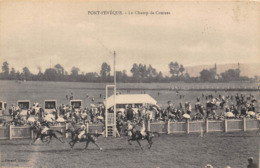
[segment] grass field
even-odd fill
[[[126,137],[118,138],[111,138],[107,139],[102,137],[98,140],[99,144],[103,147],[103,151],[99,151],[92,143],[86,151],[83,150],[85,144],[83,143],[75,145],[75,149],[71,152],[68,143],[63,144],[56,140],[52,141],[49,145],[44,145],[39,141],[34,145],[29,145],[30,139],[16,140],[0,140],[1,152],[1,167],[15,166],[22,167],[98,167],[111,167],[116,168],[127,167],[132,168],[136,167],[145,168],[200,168],[209,163],[213,165],[216,168],[222,168],[229,165],[233,168],[243,168],[247,166],[247,157],[254,157],[255,162],[258,162],[259,134],[257,137],[255,130],[250,132],[224,133],[205,134],[204,137],[200,137],[199,134],[188,134],[162,135],[159,137],[155,137],[153,147],[149,150],[146,146],[147,142],[145,141],[141,142],[144,147],[144,151],[141,150],[136,142],[133,142],[132,145],[128,145]]]

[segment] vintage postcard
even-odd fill
[[[260,97],[260,3],[255,1],[113,1],[63,0],[59,1],[29,0],[0,0],[0,167],[62,167],[157,168],[228,168],[259,167],[260,149],[259,143]]]

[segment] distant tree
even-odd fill
[[[157,70],[150,65],[149,64],[147,71],[148,77],[150,78],[154,78],[158,75]]]
[[[19,71],[17,71],[16,74],[16,79],[18,80],[22,80],[21,75]]]
[[[93,79],[99,77],[97,73],[95,72],[89,72],[91,73],[86,73],[86,77],[88,78],[92,78]]]
[[[24,67],[23,70],[24,79],[26,80],[30,80],[31,76],[31,73],[29,69],[27,68],[29,67]]]
[[[236,69],[228,69],[228,70],[222,73],[221,74],[222,79],[224,82],[233,81],[239,81],[240,79],[240,72]]]
[[[73,76],[77,76],[79,73],[80,69],[74,66],[73,68],[72,66],[71,72],[72,77]]]
[[[148,72],[146,66],[146,65],[139,64],[139,76],[140,74],[139,78],[141,78],[143,80],[147,78],[148,76]]]
[[[157,82],[161,82],[163,80],[163,76],[161,71],[160,71],[157,76]]]
[[[3,62],[2,68],[2,72],[5,78],[8,77],[9,73],[9,66],[8,62],[4,61],[6,62]]]
[[[183,75],[183,71],[184,73],[185,69],[182,64],[181,66],[180,64],[179,71],[181,74],[182,77]]]
[[[56,70],[59,75],[64,75],[64,68],[59,64],[57,64],[54,66]]]
[[[170,70],[170,74],[173,76],[179,76],[179,71],[180,73],[179,68],[180,68],[178,62],[173,63],[172,61],[168,66]]]
[[[11,68],[10,76],[11,80],[17,80],[16,76],[16,72],[14,68]]]
[[[189,79],[190,77],[189,73],[185,73],[184,76],[185,79]]]
[[[46,69],[44,74],[45,80],[50,81],[56,81],[58,78],[58,74],[56,70],[52,68],[47,68],[49,69]]]
[[[126,73],[126,70],[122,70],[124,71],[117,71],[116,74],[117,82],[126,82],[127,81],[127,77],[128,77]]]
[[[138,81],[140,74],[139,67],[136,63],[134,64],[133,65],[133,66],[131,70],[132,75],[135,80]]]
[[[215,73],[212,71],[208,71],[210,70],[203,69],[200,73],[200,77],[201,81],[206,82],[211,82],[215,80]]]
[[[102,78],[106,80],[108,76],[109,78],[110,74],[111,69],[110,65],[108,65],[105,61],[101,66],[100,75]]]
[[[37,79],[41,81],[45,80],[44,79],[44,74],[42,73],[41,68],[42,67],[38,66],[38,70]]]

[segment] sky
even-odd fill
[[[82,72],[100,72],[101,63],[106,62],[113,68],[113,51],[116,51],[116,70],[127,70],[129,75],[133,63],[150,64],[165,75],[169,72],[168,63],[177,61],[185,66],[191,66],[204,64],[249,63],[260,63],[260,5],[256,2],[140,2],[116,2],[58,1],[0,1],[0,65],[4,61],[8,62],[9,66],[21,71],[26,65],[34,73],[38,73],[39,67],[43,71],[59,63],[69,72],[73,66],[79,67]],[[124,15],[89,15],[89,11],[105,11],[122,11]],[[170,12],[170,15],[140,15],[135,12],[149,12],[151,11]],[[133,15],[124,14],[133,11]]]

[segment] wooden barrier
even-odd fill
[[[186,126],[187,126],[186,122],[170,122],[170,131],[171,129],[170,133],[186,133]]]
[[[230,120],[226,120],[227,124],[227,129],[229,132],[238,131],[243,131],[244,129],[244,120],[242,119],[237,119],[233,120],[234,119]]]
[[[89,124],[88,126],[88,130],[86,130],[90,133],[102,133],[104,130],[104,124]]]
[[[150,123],[148,128],[150,128],[148,130],[152,132],[165,133],[167,133],[168,124],[163,122],[159,122],[161,123]]]
[[[246,122],[246,130],[258,130],[259,128],[259,121],[257,120],[247,119]]]
[[[220,121],[210,121],[209,119],[208,124],[208,132],[221,132],[225,131],[225,122],[224,124],[225,121],[224,120]]]
[[[195,121],[191,121],[187,120],[186,122],[170,122],[172,121],[164,122],[151,122],[153,123],[148,122],[146,127],[148,131],[154,132],[171,134],[172,133],[199,133],[203,134],[203,132],[209,133],[212,132],[231,132],[238,131],[259,130],[259,121],[252,119],[243,119],[215,120]],[[9,127],[0,127],[0,139],[7,139],[12,140],[10,139],[29,138],[33,138],[33,134],[29,126],[14,126],[10,125]],[[104,124],[86,124],[87,132],[92,133],[102,133],[104,129]],[[61,131],[64,135],[57,135],[60,137],[64,137],[68,138],[68,136],[65,132],[68,127],[67,125],[61,125],[59,126],[52,126],[51,129]],[[137,125],[136,130],[140,129]],[[75,128],[79,127],[79,125],[76,125]]]
[[[9,132],[9,127],[0,127],[0,139],[9,139],[10,135],[9,136],[10,130]]]
[[[204,132],[206,127],[205,126],[205,122],[203,121],[190,121],[189,124],[189,132],[192,133],[200,133],[202,129],[203,133]]]
[[[18,139],[22,138],[26,139],[29,138],[27,139],[31,138],[31,131],[30,127],[26,126],[22,126],[16,127],[12,126],[11,129],[11,139]]]

